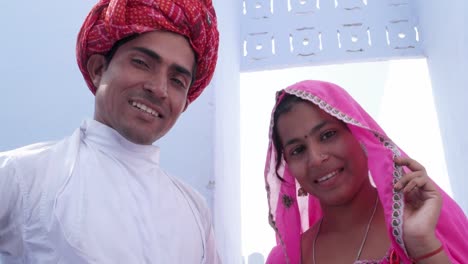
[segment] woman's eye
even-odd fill
[[[296,156],[300,154],[304,151],[304,147],[302,146],[297,147],[293,148],[290,152],[291,156]]]
[[[322,134],[320,138],[321,140],[322,141],[327,140],[334,136],[337,132],[338,131],[332,130],[330,131],[328,131]]]

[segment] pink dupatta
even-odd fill
[[[404,152],[391,141],[380,127],[356,101],[343,89],[335,84],[319,81],[302,81],[286,88],[282,92],[294,95],[313,103],[329,114],[345,122],[358,141],[365,145],[368,155],[368,166],[379,195],[380,200],[384,208],[388,234],[391,240],[392,247],[403,263],[410,263],[403,239],[403,222],[404,198],[402,194],[393,190],[393,185],[403,174],[402,168],[393,164],[393,156],[407,156]],[[278,173],[285,181],[281,181],[276,174],[276,150],[272,141],[273,115],[276,105],[272,112],[269,139],[269,143],[265,168],[265,177],[269,206],[269,220],[276,233],[277,244],[270,253],[266,263],[277,264],[300,264],[300,248],[301,234],[318,221],[322,214],[318,200],[314,196],[298,197],[296,192],[299,187],[294,178],[288,171],[287,164],[282,160]],[[468,263],[468,222],[467,218],[461,209],[444,191],[439,188],[443,199],[443,204],[436,230],[436,234],[452,262],[462,264]]]

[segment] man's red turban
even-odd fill
[[[101,0],[96,4],[88,15],[79,33],[76,48],[78,65],[91,91],[95,93],[96,89],[91,80],[87,70],[87,60],[93,54],[106,54],[118,40],[134,34],[139,34],[156,30],[170,31],[187,37],[196,55],[197,70],[194,82],[188,93],[188,102],[195,100],[209,83],[213,75],[217,59],[219,36],[217,28],[217,19],[211,0]]]

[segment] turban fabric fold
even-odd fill
[[[194,81],[188,93],[188,102],[195,100],[209,83],[213,75],[216,64],[219,39],[219,34],[217,28],[217,19],[211,0],[100,0],[92,9],[86,18],[78,35],[76,50],[78,65],[91,92],[95,93],[97,89],[92,82],[87,70],[87,61],[92,54],[106,54],[113,46],[119,40],[132,35],[158,30],[170,31],[185,36],[188,40],[196,56],[197,70]]]

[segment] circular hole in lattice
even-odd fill
[[[256,10],[257,9],[260,9],[262,6],[263,5],[259,2],[258,1],[255,5]]]
[[[399,33],[398,36],[400,39],[404,39],[406,36],[406,34],[404,33]]]
[[[307,0],[301,0],[298,2],[302,5],[305,5],[307,2]]]
[[[354,44],[355,43],[359,40],[357,36],[353,35],[351,38],[351,40]]]
[[[260,50],[264,47],[260,44],[257,44],[255,48],[257,49],[255,50]]]
[[[308,38],[304,38],[302,42],[302,43],[304,46],[308,46],[310,43],[309,39]]]

